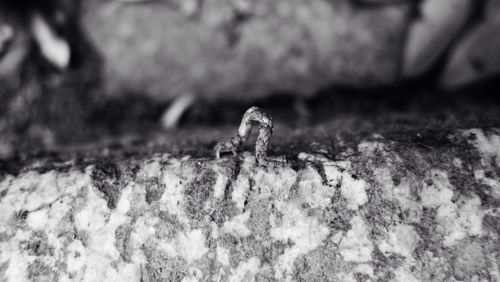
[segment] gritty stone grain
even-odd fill
[[[493,145],[498,137],[497,131],[475,129],[450,133],[445,144],[429,145],[423,151],[420,145],[380,137],[376,142],[360,140],[357,153],[331,159],[321,154],[302,152],[295,159],[277,166],[258,166],[254,156],[246,152],[237,160],[170,156],[165,154],[124,161],[110,160],[67,169],[41,171],[28,167],[16,175],[8,175],[0,181],[3,196],[0,200],[0,280],[5,281],[214,281],[496,281],[499,277],[499,230],[500,206],[494,201],[500,177],[495,171],[497,155]],[[425,165],[416,169],[415,162]]]

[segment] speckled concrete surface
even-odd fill
[[[500,129],[472,129],[451,132],[442,138],[418,135],[406,139],[386,137],[376,134],[344,147],[335,156],[319,151],[298,153],[284,165],[257,167],[253,155],[247,152],[238,158],[226,157],[216,162],[213,158],[155,154],[139,159],[114,161],[98,160],[77,166],[75,161],[49,167],[37,162],[25,166],[14,172],[2,171],[0,186],[0,281],[357,281],[500,281],[500,170]]]

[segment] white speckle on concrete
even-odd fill
[[[198,268],[194,267],[190,267],[188,271],[188,274],[180,281],[183,282],[197,282],[203,279],[203,275],[202,271]]]
[[[359,144],[358,145],[358,151],[364,154],[365,155],[371,156],[375,154],[377,152],[382,152],[386,151],[386,148],[384,143],[378,142],[376,141],[372,142],[368,141],[364,141]]]
[[[376,180],[380,187],[384,197],[393,200],[397,200],[402,203],[414,200],[411,197],[409,183],[403,179],[401,181],[399,186],[395,186],[389,168],[376,168],[374,171],[374,175]]]
[[[235,204],[236,208],[241,211],[243,210],[245,201],[249,195],[250,185],[250,178],[254,173],[255,157],[246,152],[242,154],[244,155],[243,161],[241,165],[240,172],[237,176],[236,180],[234,180],[232,184],[233,190],[231,197],[232,200]]]
[[[470,198],[460,198],[459,201],[451,202],[454,194],[446,172],[437,170],[430,171],[430,178],[431,184],[425,184],[420,194],[423,206],[431,208],[437,208],[436,222],[439,224],[436,230],[445,236],[443,243],[447,246],[453,245],[467,236],[478,235],[482,234],[482,220],[483,214],[481,211],[481,203],[479,197],[474,195]]]
[[[235,202],[235,205],[240,211],[243,210],[245,201],[248,196],[248,194],[250,187],[250,181],[248,177],[242,174],[239,174],[236,180],[234,181],[233,186],[233,191],[231,195],[232,197],[232,201]]]
[[[491,196],[492,196],[496,199],[500,199],[500,182],[496,179],[486,177],[484,170],[475,170],[474,173],[475,180],[479,183],[486,185],[490,187],[491,187]]]
[[[301,160],[306,161],[314,163],[320,163],[323,167],[325,174],[326,180],[328,185],[333,186],[337,186],[342,180],[342,176],[343,176],[342,172],[350,168],[350,162],[344,162],[340,161],[338,162],[334,162],[328,159],[321,155],[307,154],[302,152],[297,156]]]
[[[110,211],[107,206],[107,202],[102,198],[101,193],[94,187],[88,187],[88,191],[86,205],[82,210],[74,215],[75,223],[76,228],[80,230],[85,231],[90,235],[87,248],[88,248],[97,254],[105,254],[114,258],[118,258],[119,254],[115,247],[115,238],[114,229],[107,225],[110,219]]]
[[[216,183],[215,181],[214,190],[214,198],[218,199],[222,199],[222,198],[224,195],[225,189],[229,181],[229,177],[225,174],[221,172],[217,172]]]
[[[45,209],[42,209],[37,211],[29,213],[26,219],[27,224],[32,228],[37,229],[41,229],[45,226],[50,222],[48,212],[49,214],[49,210]]]
[[[248,220],[250,216],[250,212],[249,210],[244,213],[233,217],[230,221],[224,223],[222,230],[225,234],[226,233],[230,234],[236,237],[246,237],[250,235],[251,234],[250,230],[246,227],[246,223]]]
[[[210,236],[215,239],[218,239],[220,234],[220,231],[218,226],[216,222],[211,222],[211,229]]]
[[[223,247],[219,246],[218,245],[216,249],[216,253],[217,261],[223,266],[229,266],[230,264],[229,257],[230,259],[230,251],[227,249]]]
[[[482,225],[482,218],[484,213],[481,209],[481,203],[479,197],[474,195],[472,198],[461,198],[455,203],[450,203],[439,207],[437,212],[436,221],[440,224],[441,228],[438,227],[438,232],[442,232],[444,236],[443,242],[445,246],[451,246],[468,236],[479,236],[483,234]]]
[[[463,167],[463,163],[461,159],[457,158],[455,158],[454,157],[453,162],[454,167],[461,169]]]
[[[197,282],[200,280],[195,277],[191,276],[188,273],[188,275],[182,278],[181,282]]]
[[[196,175],[194,168],[190,165],[182,165],[179,163],[174,162],[168,167],[164,169],[162,176],[162,182],[165,186],[165,190],[159,201],[161,210],[163,209],[176,216],[183,224],[187,225],[189,221],[183,209],[185,200],[184,191],[187,183],[194,179]]]
[[[462,131],[463,135],[466,137],[473,135],[475,136],[475,139],[471,141],[471,142],[482,155],[482,164],[486,166],[490,165],[492,158],[496,163],[496,165],[500,167],[500,136],[496,134],[491,134],[487,136],[482,129],[471,129]]]
[[[414,179],[411,175],[401,178],[400,183],[395,187],[391,174],[390,170],[387,168],[378,168],[374,170],[374,175],[377,182],[382,192],[385,199],[394,201],[398,202],[401,208],[407,214],[406,219],[409,222],[415,223],[420,222],[422,215],[422,206],[416,201],[416,197],[411,194],[411,186],[415,184],[416,181]]]
[[[314,156],[303,152],[300,152],[298,155],[298,159],[301,160],[307,160],[312,157]]]
[[[132,185],[127,185],[123,190],[122,188],[121,194],[115,209],[114,208],[113,213],[112,215],[121,216],[125,216],[130,209],[131,207],[130,196],[132,195],[133,191],[136,187],[135,185],[131,184]]]
[[[5,281],[29,281],[28,279],[26,270],[28,266],[33,260],[28,258],[24,255],[20,254],[20,250],[11,250],[11,252],[3,252],[0,256],[0,262],[4,263],[6,260],[9,264],[4,274]]]
[[[413,276],[410,272],[406,270],[402,267],[398,267],[394,272],[395,276],[391,281],[392,282],[420,282],[420,280],[419,280]]]
[[[74,275],[76,279],[81,280],[85,272],[83,270],[86,265],[87,252],[85,248],[80,240],[74,240],[67,248],[68,253],[66,262],[68,267],[67,272],[73,276]]]
[[[158,240],[156,243],[156,247],[159,251],[160,250],[166,254],[171,257],[175,257],[179,255],[177,251],[177,248],[180,246],[177,246],[177,242],[175,240],[171,241],[166,241]],[[151,241],[157,241],[151,238],[150,237]],[[148,234],[151,235],[153,234]],[[136,246],[139,247],[141,246]]]
[[[293,271],[293,264],[295,260],[299,255],[304,254],[317,248],[325,240],[329,233],[328,228],[320,223],[317,218],[308,216],[304,211],[292,204],[284,204],[278,203],[277,207],[284,215],[280,226],[273,226],[270,232],[273,239],[285,242],[290,241],[294,243],[294,245],[286,249],[283,255],[278,258],[278,262],[274,265],[275,271],[275,278],[279,280],[286,279],[292,275]]]
[[[443,204],[449,203],[453,196],[453,190],[450,188],[452,187],[448,179],[448,176],[446,172],[438,170],[432,170],[430,173],[430,181],[433,183],[429,184],[425,183],[424,187],[420,193],[421,200],[423,207],[436,208]]]
[[[321,159],[325,175],[328,185],[334,187],[342,183],[343,178],[351,175],[347,171],[351,169],[351,163],[348,161],[340,161],[334,162],[324,158]]]
[[[353,273],[352,272],[348,273],[340,272],[342,273],[337,273],[336,275],[338,279],[338,281],[347,282],[357,282],[357,281],[354,277]]]
[[[156,233],[152,226],[156,223],[150,218],[144,217],[139,217],[136,222],[132,231],[130,235],[130,242],[132,249],[140,249],[148,240],[151,237]],[[163,246],[166,252],[172,256],[177,254],[175,250],[171,247],[167,246]],[[160,244],[161,247],[164,244]]]
[[[347,233],[342,240],[339,247],[340,248],[340,252],[344,260],[350,262],[368,262],[372,260],[371,253],[373,249],[373,244],[368,238],[368,230],[366,225],[364,221],[360,216],[355,216],[357,217],[352,218],[350,224],[351,222],[352,227]]]
[[[260,263],[259,259],[256,257],[252,257],[245,262],[240,262],[237,267],[237,268],[231,271],[231,275],[229,279],[230,282],[251,281],[255,281],[255,274],[259,273]]]
[[[133,190],[134,185],[129,185],[123,189],[115,210],[108,210],[107,204],[95,187],[89,186],[88,191],[86,205],[83,209],[74,215],[76,228],[82,231],[86,231],[88,237],[85,243],[86,245],[84,249],[77,241],[73,241],[72,246],[75,253],[72,263],[79,267],[74,267],[74,272],[85,281],[113,280],[118,279],[138,279],[140,275],[140,269],[138,265],[123,263],[113,264],[120,259],[120,254],[116,247],[115,241],[116,239],[115,231],[118,226],[128,222],[130,218],[126,215],[130,208],[130,204],[129,197]]]
[[[39,175],[36,174],[32,176],[38,179],[36,186],[32,187],[32,191],[26,199],[26,201],[24,204],[24,209],[30,211],[35,210],[51,203],[55,201],[60,195],[59,187],[57,184],[57,173],[53,172],[43,174]]]
[[[414,263],[414,259],[412,254],[414,250],[418,243],[421,239],[418,234],[411,225],[401,224],[392,227],[388,233],[388,239],[380,242],[379,247],[380,251],[389,257],[390,253],[395,253],[405,257],[406,261],[410,263]]]
[[[368,264],[364,263],[360,263],[362,264],[358,264],[353,270],[353,273],[365,274],[366,275],[373,279],[374,278],[374,271],[372,266]]]
[[[492,254],[488,256],[488,258],[492,267],[490,271],[490,274],[493,279],[493,281],[500,281],[500,263],[495,255]]]
[[[274,171],[268,170],[264,168],[259,168],[255,173],[253,177],[253,183],[255,183],[255,189],[260,193],[254,195],[262,199],[267,199],[270,197],[276,197],[281,198],[289,195],[290,188],[296,183],[297,177],[298,175],[296,171],[290,168],[283,168],[278,171]]]
[[[330,239],[332,243],[336,245],[340,244],[341,241],[343,237],[343,232],[338,232],[334,234],[335,235],[330,236]]]
[[[28,281],[26,276],[29,265],[35,262],[36,257],[26,251],[27,243],[33,241],[34,230],[44,235],[39,238],[40,249],[35,251],[61,253],[65,247],[62,240],[67,237],[60,234],[65,231],[66,226],[61,224],[74,206],[71,199],[83,189],[91,189],[90,178],[86,173],[73,171],[66,173],[58,173],[53,171],[43,174],[32,172],[25,173],[14,180],[8,177],[3,181],[9,181],[8,192],[0,202],[0,231],[13,236],[7,241],[0,242],[0,264],[8,263],[4,273],[6,281]],[[27,210],[26,225],[14,232],[16,225],[8,223],[16,213]],[[45,266],[52,268],[65,257],[41,254]],[[6,182],[2,182],[1,187]]]
[[[357,210],[361,206],[365,204],[369,200],[366,193],[366,189],[367,183],[363,180],[359,179],[355,179],[349,174],[344,174],[342,181],[341,192],[342,196],[346,199],[348,204],[348,208],[352,210]]]
[[[360,206],[364,205],[368,200],[366,189],[368,185],[363,179],[354,179],[352,175],[348,171],[351,167],[351,163],[346,161],[340,162],[333,162],[320,155],[313,155],[302,153],[299,154],[299,159],[314,162],[321,162],[323,166],[328,185],[334,187],[340,184],[340,191],[342,195],[347,201],[349,210],[358,210]]]
[[[161,177],[162,173],[162,168],[161,161],[157,159],[153,159],[155,160],[151,160],[146,163],[142,165],[141,169],[137,172],[137,178],[141,180],[146,179]]]
[[[299,175],[298,186],[298,193],[301,199],[306,203],[312,208],[324,208],[329,205],[330,202],[336,191],[336,189],[327,185],[323,185],[323,181],[321,177],[317,171],[310,166],[300,171]]]
[[[44,229],[55,230],[60,221],[66,216],[71,208],[73,199],[70,197],[62,197],[49,206],[45,208],[34,211],[29,213],[27,217],[26,222],[31,228],[36,229]]]
[[[140,266],[136,264],[132,264],[121,262],[119,262],[118,257],[115,257],[115,250],[112,250],[108,247],[103,245],[103,251],[95,251],[95,239],[93,234],[90,234],[89,241],[92,241],[92,248],[83,245],[81,241],[77,240],[73,241],[68,248],[69,251],[67,256],[68,272],[75,277],[71,278],[81,281],[87,281],[122,280],[135,280],[140,278]],[[105,242],[102,244],[110,244],[110,242]],[[108,234],[111,236],[115,234]],[[100,234],[98,237],[102,237]]]
[[[136,264],[120,262],[117,264],[115,269],[113,269],[113,261],[109,266],[110,269],[106,269],[106,276],[104,280],[109,281],[136,281],[141,279],[140,265]],[[98,280],[86,280],[89,281],[100,281]]]
[[[0,190],[4,190],[9,192],[1,199],[0,210],[0,230],[10,228],[9,222],[15,213],[22,211],[29,211],[27,222],[30,226],[40,228],[49,225],[53,228],[67,212],[68,206],[71,201],[71,196],[73,196],[85,186],[90,184],[90,178],[86,174],[78,172],[74,172],[62,174],[58,174],[51,172],[44,174],[40,174],[36,172],[28,172],[15,179],[8,177],[0,183]],[[63,185],[69,185],[68,187]]]
[[[175,241],[175,245],[177,253],[183,257],[189,265],[194,261],[200,259],[208,252],[208,248],[205,245],[205,236],[200,228],[196,230],[193,230],[186,233],[179,233]]]

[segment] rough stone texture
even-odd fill
[[[0,177],[0,281],[64,281],[68,280],[99,281],[422,281],[500,281],[500,240],[500,129],[471,129],[442,134],[404,134],[405,138],[375,135],[335,145],[335,156],[332,148],[313,150],[289,156],[286,165],[257,167],[253,156],[247,152],[239,158],[226,157],[218,161],[208,157],[194,157],[159,154],[138,158],[61,162],[40,160],[7,170],[3,166]]]
[[[106,62],[106,82],[110,93],[121,95],[126,91],[145,93],[164,100],[187,93],[209,98],[224,97],[253,99],[278,92],[293,94],[311,95],[321,88],[334,83],[364,87],[394,82],[398,76],[398,71],[408,17],[409,5],[402,2],[390,5],[364,6],[348,0],[278,1],[234,1],[228,0],[150,1],[128,4],[120,1],[85,0],[82,23]]]

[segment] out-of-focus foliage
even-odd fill
[[[110,96],[125,97],[128,92],[151,98],[154,103],[163,103],[185,94],[210,100],[231,99],[246,103],[278,93],[302,96],[311,96],[326,86],[342,84],[357,88],[397,84],[406,80],[437,82],[442,87],[459,87],[486,78],[498,77],[500,70],[500,0],[315,0],[311,1],[217,0],[80,0],[6,0],[0,2],[0,139],[8,139],[12,136],[30,136],[42,143],[52,144],[55,140],[76,139],[83,134],[86,120],[95,108]],[[17,145],[15,141],[0,141],[0,156],[3,144]],[[121,103],[131,107],[133,112],[134,103]]]
[[[424,0],[421,5],[419,17],[411,23],[404,60],[403,71],[407,77],[423,75],[436,67],[443,69],[437,73],[441,86],[447,88],[456,88],[486,78],[500,75],[500,41],[498,37],[500,30],[500,5],[498,0],[486,0],[482,1],[466,0]]]
[[[458,86],[481,79],[500,75],[500,2],[497,0],[490,0],[486,6],[480,11],[482,16],[481,20],[477,22],[464,32],[453,49],[446,67],[442,80],[444,85],[454,86]]]
[[[0,3],[0,157],[12,153],[8,148],[18,147],[20,142],[28,139],[40,146],[53,145],[56,140],[71,139],[85,133],[83,125],[93,98],[90,91],[97,82],[100,76],[98,71],[96,55],[80,29],[78,22],[78,11],[77,2],[55,0],[53,1],[7,1]]]
[[[468,17],[472,4],[470,0],[426,0],[418,7],[419,15],[411,25],[409,29],[403,61],[403,75],[407,77],[411,77],[423,74],[430,69],[435,62],[456,38],[462,29],[466,26]]]

